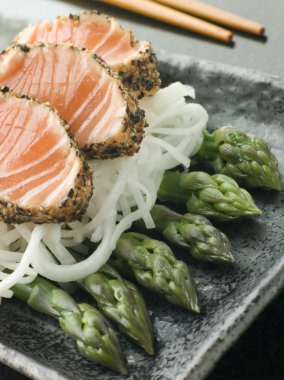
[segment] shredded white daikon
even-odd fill
[[[208,117],[204,108],[198,104],[186,102],[185,97],[194,97],[195,93],[193,88],[177,82],[161,90],[152,97],[146,98],[140,101],[140,107],[145,110],[146,119],[149,124],[143,141],[139,153],[131,157],[118,158],[111,160],[95,160],[88,162],[93,170],[94,184],[94,193],[86,213],[80,222],[68,223],[68,230],[61,225],[55,224],[35,225],[31,223],[18,225],[12,227],[0,222],[0,297],[12,297],[11,287],[17,283],[32,281],[38,273],[51,280],[62,282],[74,281],[84,277],[93,272],[97,271],[109,258],[121,233],[128,229],[134,221],[142,218],[149,229],[155,227],[150,212],[156,200],[158,190],[164,171],[172,168],[180,164],[187,168],[190,164],[190,158],[198,149],[202,141],[202,131],[206,126]],[[76,262],[68,249],[84,254],[88,248],[83,244],[86,238],[98,243],[97,249],[87,258],[80,262]]]

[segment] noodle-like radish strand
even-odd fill
[[[98,270],[108,259],[120,236],[136,220],[143,219],[149,229],[154,226],[150,211],[156,200],[158,190],[165,170],[171,169],[180,164],[187,168],[190,163],[190,157],[199,147],[202,140],[202,131],[206,126],[208,117],[206,112],[200,105],[188,103],[184,97],[195,97],[194,89],[189,86],[185,86],[180,83],[175,83],[161,90],[149,99],[143,98],[139,106],[144,109],[149,126],[145,131],[145,136],[138,153],[131,157],[124,157],[111,160],[94,160],[88,162],[93,172],[94,193],[86,213],[80,222],[73,222],[66,225],[47,224],[39,226],[29,223],[8,227],[0,222],[0,291],[0,296],[9,297],[13,294],[9,289],[17,282],[29,282],[38,273],[52,280],[60,282],[66,282],[78,280]],[[80,262],[76,262],[67,248],[79,252],[88,252],[88,247],[84,246],[83,241],[87,238],[99,244],[96,249],[89,257]],[[14,271],[10,274],[4,273],[6,267]],[[6,255],[11,250],[11,258]]]
[[[42,226],[37,225],[32,232],[30,240],[27,248],[25,253],[22,258],[19,266],[7,277],[0,282],[0,294],[7,292],[9,289],[23,278],[28,269],[30,264],[31,258],[34,254],[36,250],[36,247],[39,243],[44,235],[44,231]]]

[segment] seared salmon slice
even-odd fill
[[[138,108],[137,103],[122,86],[119,77],[97,56],[86,50],[81,50],[67,44],[59,45],[48,45],[41,44],[30,47],[23,45],[16,45],[0,54],[0,85],[12,88],[16,93],[38,99],[44,102],[50,102],[71,127],[70,131],[77,141],[80,148],[95,158],[112,158],[122,155],[131,155],[138,151],[143,135],[146,124],[143,111]]]
[[[132,31],[122,28],[115,19],[99,13],[95,11],[81,13],[80,16],[74,15],[58,17],[52,25],[49,21],[44,21],[28,27],[18,34],[14,41],[17,44],[26,44],[30,45],[38,42],[51,43],[61,43],[70,42],[76,47],[89,49],[104,59],[111,68],[119,73],[123,80],[123,83],[136,98],[141,98],[145,95],[152,95],[159,89],[160,85],[159,73],[157,69],[157,62],[150,43],[145,41],[137,41],[133,35]]]
[[[68,222],[79,219],[86,209],[92,193],[91,175],[87,165],[81,158],[78,150],[66,131],[66,124],[55,110],[47,104],[39,103],[26,97],[18,97],[6,87],[1,87],[0,93],[0,219],[7,223],[14,223],[33,222],[37,223],[52,222]]]

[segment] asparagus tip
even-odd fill
[[[116,361],[115,366],[117,368],[114,368],[116,371],[123,375],[127,375],[128,372],[125,361],[122,355],[122,353],[119,358],[119,360],[117,356],[116,358],[117,362]]]
[[[199,305],[197,304],[191,304],[189,308],[188,306],[188,310],[189,310],[197,314],[200,314],[201,311]]]
[[[97,362],[106,367],[123,375],[126,375],[128,371],[127,370],[125,361],[122,353],[120,349],[120,347],[113,352],[113,356],[110,361],[110,357],[106,357],[102,356],[98,361],[97,354],[97,349],[89,345],[87,345],[83,342],[79,340],[77,342],[77,346],[79,350],[82,355],[90,360],[93,360],[92,358],[97,357],[93,361]]]
[[[258,208],[256,206],[252,208],[248,210],[247,210],[246,214],[249,215],[261,215],[262,213],[262,211]]]
[[[149,343],[146,347],[144,344],[144,347],[143,347],[146,353],[149,355],[153,356],[155,353],[154,349],[153,342],[149,342]]]
[[[229,264],[233,264],[235,263],[235,259],[231,252],[223,252],[222,254],[218,256],[218,258],[220,262],[220,263]]]
[[[269,183],[269,187],[268,188],[267,186],[268,190],[282,191],[283,189],[283,187],[280,179],[277,175],[277,178],[273,178],[275,179]]]
[[[125,362],[120,362],[122,363],[119,363],[117,367],[117,371],[122,375],[127,375],[128,372],[125,364],[123,363]]]

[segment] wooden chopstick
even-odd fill
[[[264,26],[260,24],[250,20],[244,18],[229,12],[225,11],[213,6],[194,0],[153,0],[167,6],[175,8],[205,19],[245,32],[260,36],[264,34],[265,30]]]
[[[184,29],[190,30],[203,35],[225,42],[230,42],[233,36],[232,32],[220,27],[181,12],[149,0],[101,0],[102,2],[116,6],[145,16],[177,26]]]

